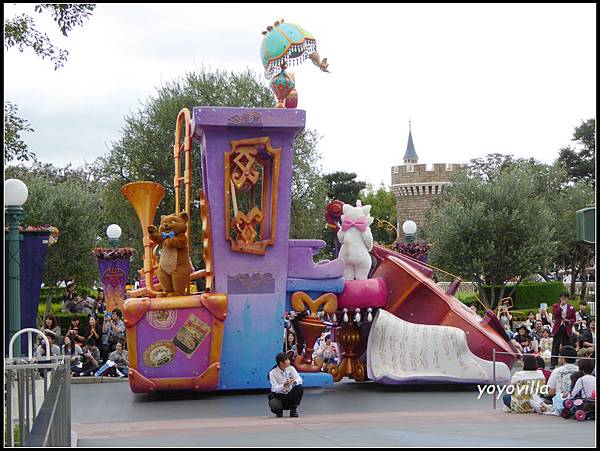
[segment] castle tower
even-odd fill
[[[403,158],[404,164],[391,167],[391,190],[397,197],[397,216],[398,228],[401,232],[401,225],[408,219],[415,221],[418,227],[417,235],[425,224],[425,218],[430,209],[435,198],[443,194],[450,184],[450,177],[454,170],[465,166],[461,164],[445,163],[437,163],[428,169],[426,164],[418,164],[418,158],[413,141],[411,126],[409,121],[409,133],[406,151]]]

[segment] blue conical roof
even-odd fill
[[[406,163],[410,162],[415,163],[418,161],[418,157],[415,150],[413,142],[412,133],[410,129],[409,130],[409,134],[407,146],[405,154],[403,159],[404,159],[405,164]]]

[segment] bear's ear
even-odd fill
[[[371,208],[371,205],[367,205],[362,207],[362,210],[366,217],[367,216],[368,216],[370,212]]]
[[[187,212],[184,211],[179,214],[179,216],[180,218],[186,221],[188,221],[189,218]]]

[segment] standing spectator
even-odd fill
[[[573,333],[573,325],[575,322],[575,310],[573,306],[568,303],[568,292],[562,292],[560,296],[560,302],[553,305],[553,326],[552,328],[553,344],[551,364],[551,371],[556,367],[557,357],[556,357],[562,345],[568,345],[570,337]]]
[[[105,296],[104,292],[102,288],[99,288],[97,297],[96,301],[94,305],[94,315],[97,316],[101,314],[105,314],[106,310],[106,303]]]
[[[122,373],[123,377],[128,377],[128,367],[129,363],[128,358],[128,354],[126,350],[124,350],[122,341],[116,344],[116,349],[110,354],[108,359],[116,363],[116,369]]]
[[[78,317],[71,318],[71,323],[67,335],[70,337],[72,341],[81,346],[84,344],[87,336],[87,331],[84,325],[80,325],[80,318]]]
[[[55,337],[55,341],[58,346],[62,345],[63,340],[62,333],[60,326],[58,323],[56,316],[50,313],[45,317],[43,325],[41,330],[44,334],[49,331],[53,333]]]
[[[590,321],[590,317],[586,311],[587,302],[585,300],[581,300],[579,305],[579,309],[576,313],[576,320],[574,326],[575,331],[580,334],[588,327]]]
[[[595,351],[595,319],[591,319],[589,323],[589,328],[585,329],[581,335],[580,346],[578,353],[578,357],[590,357]]]
[[[66,307],[69,304],[75,300],[74,286],[74,282],[69,280],[66,284],[66,288],[63,294],[63,311],[67,312],[68,311]]]
[[[287,330],[286,338],[286,342],[284,348],[284,352],[289,353],[291,352],[294,358],[297,354],[296,334],[290,329]],[[293,360],[292,358],[289,360]]]
[[[81,360],[83,352],[81,348],[78,344],[74,343],[69,336],[65,336],[63,344],[61,350],[62,355],[69,356],[72,374],[81,367]]]
[[[536,315],[536,319],[541,321],[544,326],[548,324],[551,328],[553,324],[551,315],[548,313],[546,304],[542,304],[539,309],[538,315],[537,313]]]
[[[122,311],[116,307],[112,312],[105,315],[102,327],[102,357],[105,362],[108,358],[108,354],[116,349],[116,343],[125,338],[125,326],[122,320]]]
[[[75,375],[88,376],[93,375],[99,367],[100,353],[96,345],[96,342],[92,339],[88,339],[85,344],[85,347],[83,348],[82,361],[82,367],[74,371]]]

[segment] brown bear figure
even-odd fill
[[[181,212],[183,213],[161,216],[160,227],[149,225],[148,230],[151,240],[157,244],[163,244],[158,270],[158,278],[162,286],[163,292],[158,296],[182,296],[186,295],[190,280],[189,248],[186,233],[189,219],[186,212]]]

